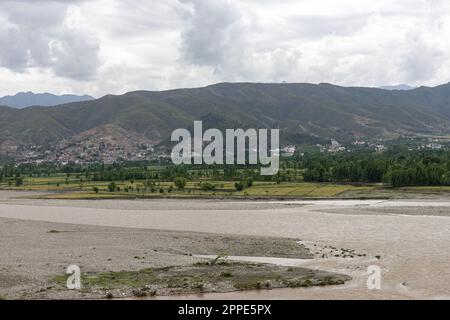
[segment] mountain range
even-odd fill
[[[321,143],[333,138],[343,141],[352,141],[359,138],[386,139],[403,136],[440,135],[450,133],[450,84],[433,87],[421,87],[409,90],[389,90],[360,87],[343,87],[330,84],[276,83],[271,84],[257,83],[221,83],[200,88],[160,91],[137,91],[119,95],[108,95],[99,99],[65,104],[52,107],[36,106],[19,109],[4,106],[0,107],[0,152],[12,150],[21,145],[54,145],[64,139],[74,139],[79,141],[88,137],[111,139],[120,139],[125,136],[155,145],[167,142],[172,131],[177,128],[191,128],[194,120],[203,120],[204,127],[227,128],[280,128],[281,144]]]
[[[86,95],[72,95],[68,94],[62,95],[56,95],[48,93],[42,93],[36,94],[32,92],[20,92],[13,96],[6,96],[0,98],[0,105],[9,106],[15,108],[23,108],[31,106],[53,106],[68,103],[74,102],[94,100],[94,98],[90,96]]]
[[[381,89],[392,90],[411,90],[416,88],[409,85],[403,84],[401,84],[399,85],[384,86],[380,87]]]

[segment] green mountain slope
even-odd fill
[[[282,143],[316,142],[331,138],[349,141],[358,137],[385,138],[403,135],[434,134],[450,133],[450,84],[433,88],[423,87],[408,91],[336,86],[328,84],[269,84],[247,83],[221,83],[201,88],[169,90],[160,92],[142,91],[131,92],[120,96],[109,95],[96,100],[66,104],[55,107],[32,107],[19,110],[0,106],[0,145],[5,144],[11,145],[55,143],[63,138],[75,136],[89,130],[104,126],[115,127],[145,138],[154,143],[165,141],[169,138],[172,130],[181,127],[190,128],[195,120],[204,120],[204,127],[230,128],[242,127],[267,128],[280,128]]]

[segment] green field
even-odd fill
[[[162,181],[152,182],[153,187],[149,188],[148,181],[143,180],[121,181],[114,181],[117,187],[116,191],[110,192],[108,186],[112,181],[84,181],[82,175],[72,175],[68,178],[66,174],[54,174],[49,176],[33,177],[23,177],[23,185],[17,186],[13,183],[0,183],[0,189],[51,192],[50,194],[37,197],[55,199],[124,199],[147,198],[162,198],[166,197],[177,198],[282,198],[296,199],[357,198],[394,198],[405,197],[409,195],[445,195],[450,193],[450,187],[446,186],[436,187],[410,187],[396,188],[386,187],[380,184],[355,185],[347,184],[337,184],[327,183],[256,181],[250,186],[241,191],[236,190],[235,183],[240,181],[229,181],[207,179],[187,180],[184,189],[177,189],[174,182]],[[203,183],[213,186],[213,190],[205,190]],[[98,188],[98,192],[94,192],[94,188]]]
[[[66,199],[97,199],[126,198],[147,197],[151,198],[164,197],[253,197],[302,197],[306,198],[311,197],[315,198],[328,197],[334,197],[346,192],[356,190],[369,190],[373,188],[372,186],[359,187],[350,185],[339,185],[319,183],[285,182],[254,182],[252,186],[236,192],[235,183],[239,181],[201,180],[187,181],[184,189],[178,190],[173,182],[156,182],[155,187],[156,191],[151,192],[148,187],[145,187],[145,181],[114,181],[119,189],[111,193],[108,189],[108,185],[111,181],[80,181],[80,178],[68,178],[62,174],[45,177],[37,177],[25,178],[22,186],[9,185],[4,183],[0,185],[4,189],[17,190],[48,191],[55,192],[45,197],[47,198]],[[202,189],[202,183],[207,183],[214,186],[214,190],[206,190]],[[93,187],[99,188],[98,194],[94,192]],[[162,193],[159,189],[163,189]]]
[[[237,193],[241,195],[258,196],[290,196],[313,197],[331,197],[336,196],[344,192],[357,189],[369,189],[372,187],[357,187],[349,185],[336,185],[330,184],[308,183],[291,183],[287,182],[285,183],[271,183],[267,184],[261,183],[255,183],[253,187],[249,188],[244,191]]]

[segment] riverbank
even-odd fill
[[[305,287],[317,285],[342,284],[351,277],[323,271],[297,267],[285,268],[271,264],[233,262],[226,260],[226,255],[247,255],[304,259],[312,258],[310,251],[297,243],[295,239],[249,236],[218,235],[203,233],[105,227],[68,224],[0,218],[0,294],[8,298],[43,299],[127,297],[162,296],[193,293],[224,292],[289,287]],[[73,263],[81,267],[83,287],[81,291],[68,291],[65,285],[66,280],[65,269]],[[194,254],[212,255],[212,258],[200,258]]]

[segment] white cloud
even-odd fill
[[[183,0],[137,1],[115,0],[69,1],[42,0],[38,1],[1,1],[0,7],[0,95],[24,90],[84,93],[99,96],[108,93],[122,93],[130,90],[145,89],[156,90],[177,87],[199,86],[221,81],[287,82],[330,82],[343,85],[357,85],[376,86],[401,83],[434,85],[450,81],[450,8],[450,2],[441,0],[382,0],[378,1],[344,0],[284,0]]]
[[[98,64],[97,55],[99,44],[94,32],[78,27],[74,24],[70,25],[67,20],[73,17],[74,11],[69,2],[57,1],[39,1],[33,5],[29,2],[19,1],[2,1],[0,5],[0,41],[2,45],[0,52],[0,66],[15,72],[23,73],[27,72],[32,68],[41,68],[43,73],[47,69],[52,70],[55,76],[79,80],[88,80],[95,76]]]

